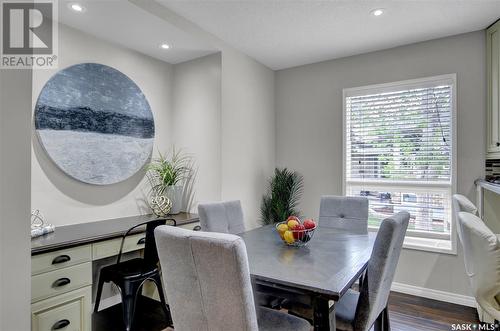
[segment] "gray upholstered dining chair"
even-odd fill
[[[452,198],[452,205],[455,219],[458,223],[458,214],[461,212],[467,212],[477,216],[478,212],[478,209],[466,196],[459,194],[454,194]],[[460,226],[457,226],[457,232],[460,240],[462,243],[462,232]]]
[[[266,308],[255,307],[246,249],[243,239],[235,235],[209,232],[197,232],[174,227],[162,226],[155,230],[156,241],[164,283],[171,310],[175,331],[223,331],[244,330],[309,331],[311,327],[307,321],[294,316]]]
[[[204,203],[198,204],[198,212],[202,231],[235,234],[241,233],[245,231],[244,216],[240,200],[231,200],[233,201],[228,201]],[[273,308],[280,308],[283,301],[284,294],[276,289],[275,289],[260,285],[256,289],[256,300],[258,305]]]
[[[479,217],[467,212],[458,212],[458,226],[461,232],[462,245],[464,249],[464,258],[466,272],[469,278],[473,294],[478,305],[478,312],[481,321],[487,322],[500,321],[500,241],[497,235],[490,230]]]
[[[240,201],[238,200],[232,200],[234,201],[229,201],[206,203],[198,204],[198,212],[200,220],[201,230],[203,231],[224,233],[237,234],[245,231],[244,217]]]
[[[364,197],[329,196],[321,196],[319,222],[322,227],[328,227],[342,230],[346,230],[355,233],[367,233],[368,223],[368,218],[369,206],[368,199]]]
[[[376,330],[390,330],[387,304],[392,283],[402,247],[410,216],[409,213],[403,211],[393,216],[382,221],[378,232],[367,268],[365,279],[362,284],[359,292],[350,289],[335,306],[335,315],[338,330],[351,331],[369,331],[374,324]]]

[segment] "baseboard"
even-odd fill
[[[117,294],[110,297],[103,299],[100,300],[99,307],[99,311],[100,311],[113,306],[121,303],[121,298],[120,294]],[[93,303],[93,307],[95,304],[96,303]]]
[[[476,308],[476,302],[474,297],[448,292],[432,289],[410,285],[399,283],[393,282],[391,289],[393,291],[426,298],[460,305],[472,307]]]

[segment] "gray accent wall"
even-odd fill
[[[221,149],[221,55],[218,53],[182,63],[173,66],[173,99],[171,131],[173,144],[178,148],[193,154],[196,158],[197,171],[196,192],[191,211],[197,212],[196,203],[211,200],[219,200],[221,193],[221,175],[220,171]]]
[[[221,196],[222,200],[241,200],[247,229],[260,225],[258,220],[260,216],[260,203],[267,186],[267,179],[272,175],[275,165],[275,138],[274,81],[274,72],[249,57],[227,50],[223,55],[223,67],[222,90],[223,95],[222,114],[222,159]]]
[[[484,176],[485,142],[486,83],[485,66],[485,31],[479,31],[400,47],[391,49],[276,71],[276,125],[277,131],[276,144],[277,166],[284,166],[297,170],[304,175],[305,187],[302,209],[306,216],[318,217],[320,198],[322,194],[342,194],[343,135],[342,122],[342,89],[346,88],[453,73],[457,73],[457,191],[475,201],[474,180]],[[460,246],[458,256],[403,249],[394,282],[470,296],[469,288],[463,265],[462,253]]]
[[[0,330],[30,330],[30,290],[31,286],[30,277],[31,273],[29,232],[30,206],[30,172],[31,94],[32,74],[31,70],[25,69],[19,70],[12,69],[8,70],[0,70]]]

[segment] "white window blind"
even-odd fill
[[[411,216],[408,234],[431,238],[450,239],[451,225],[451,198],[453,183],[453,150],[454,76],[449,75],[423,79],[344,90],[345,151],[344,160],[345,191],[347,195],[368,197],[370,204],[369,226],[376,227],[385,218],[403,210],[408,211]]]

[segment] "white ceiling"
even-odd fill
[[[60,22],[92,35],[110,42],[115,43],[169,63],[175,64],[213,53],[217,51],[212,47],[159,18],[145,11],[126,0],[114,0],[96,1],[90,0],[68,1],[59,1],[58,9]],[[84,13],[78,13],[69,9],[69,4],[77,2],[85,7]],[[163,43],[168,43],[172,48],[164,50],[158,46]]]
[[[483,29],[500,17],[500,1],[486,0],[436,0],[432,1],[414,0],[383,1],[373,0],[335,0],[327,1],[305,0],[184,0],[158,0],[161,4],[198,25],[238,49],[273,69],[279,69],[388,48]],[[379,17],[370,16],[370,11],[376,8],[386,8],[386,13]]]

